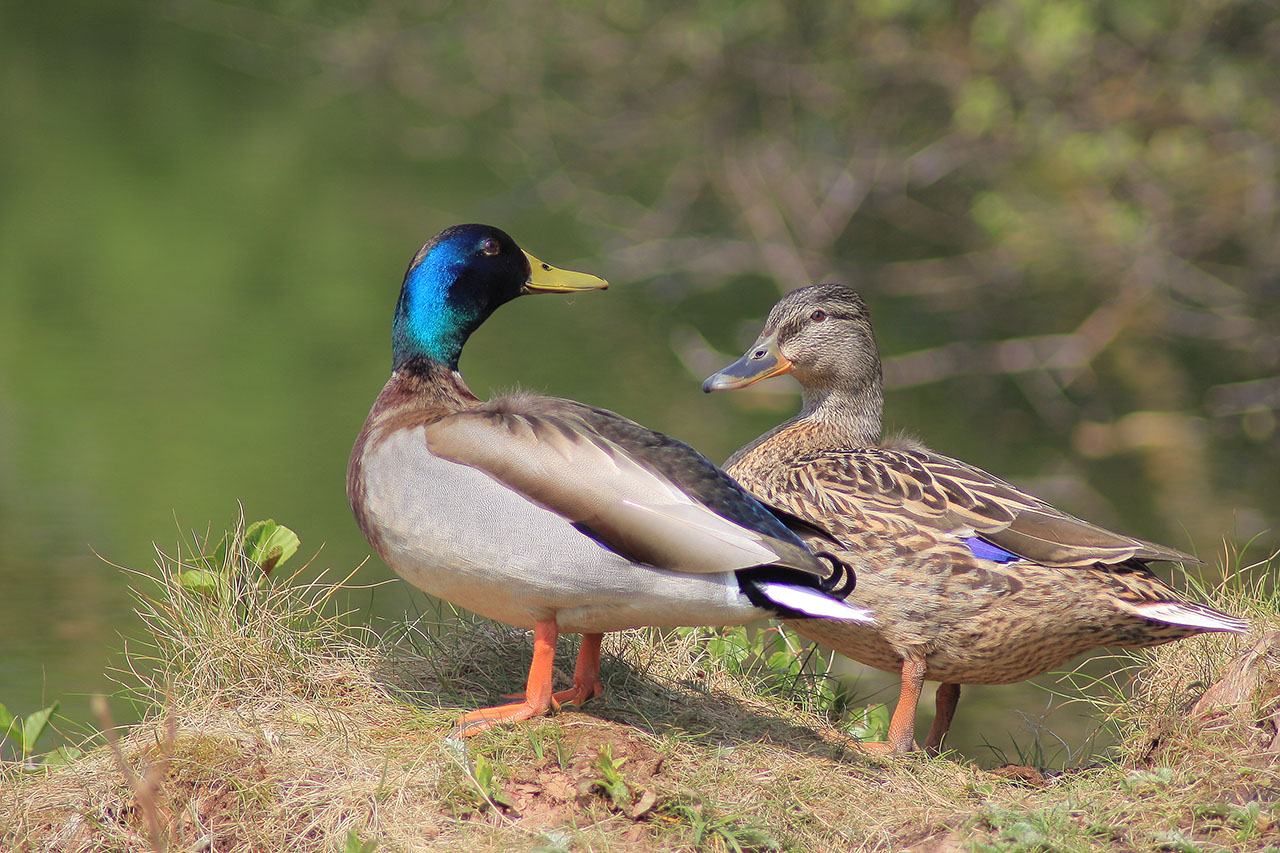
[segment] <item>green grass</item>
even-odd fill
[[[190,850],[361,853],[410,850],[665,851],[977,850],[986,851],[1263,850],[1280,846],[1280,775],[1275,768],[1280,690],[1271,656],[1246,654],[1280,624],[1274,593],[1265,581],[1204,593],[1257,625],[1250,637],[1204,637],[1124,656],[1114,678],[1081,686],[1118,745],[1087,760],[1075,753],[1067,771],[1045,771],[1059,745],[1049,732],[1000,750],[1017,766],[985,769],[959,757],[879,759],[861,755],[835,727],[874,729],[883,711],[865,709],[829,672],[829,657],[776,630],[625,632],[607,637],[603,674],[607,693],[584,708],[458,740],[450,736],[455,717],[521,684],[531,654],[527,632],[433,613],[378,636],[335,611],[344,584],[308,583],[260,569],[261,541],[241,525],[225,540],[212,537],[157,556],[158,573],[135,576],[140,609],[150,634],[133,645],[118,698],[144,707],[143,723],[118,731],[103,708],[100,733],[65,764],[41,766],[32,754],[10,763],[0,786],[0,848],[7,850]],[[1230,702],[1196,708],[1195,702],[1232,670],[1246,673]],[[572,662],[575,640],[563,638],[558,659]]]

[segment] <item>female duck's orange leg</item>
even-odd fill
[[[566,704],[580,705],[589,699],[599,696],[603,691],[603,687],[599,680],[602,633],[583,634],[574,674],[574,687],[554,694],[552,700],[557,707]]]
[[[861,748],[872,753],[888,755],[907,753],[917,748],[914,737],[915,718],[926,669],[925,660],[915,657],[906,657],[903,662],[900,696],[896,707],[891,718],[886,742],[862,742],[857,745]]]
[[[936,713],[934,721],[927,736],[924,747],[927,752],[936,753],[940,748],[942,740],[948,731],[952,722],[961,689],[961,685],[954,683],[941,683],[938,688],[936,696]]]
[[[470,736],[485,730],[500,722],[523,720],[548,713],[552,706],[552,673],[558,630],[555,619],[536,622],[534,632],[534,653],[528,676],[524,702],[479,709],[463,715],[457,723],[455,733],[462,736]]]

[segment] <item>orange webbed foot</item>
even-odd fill
[[[857,749],[873,755],[884,756],[900,755],[919,750],[919,746],[912,740],[906,743],[878,742],[855,741],[852,745]]]
[[[468,737],[487,730],[503,722],[516,722],[547,714],[554,705],[551,683],[556,640],[558,635],[558,629],[553,619],[536,622],[534,630],[534,652],[523,701],[509,704],[479,709],[465,714],[459,718],[454,731],[455,736]]]
[[[466,713],[458,719],[453,734],[460,737],[471,737],[505,722],[516,722],[547,714],[552,709],[549,702],[545,707],[525,701],[521,702],[484,708]]]
[[[588,683],[575,683],[575,687],[553,694],[552,700],[557,708],[563,705],[569,705],[580,706],[589,700],[602,695],[604,686],[598,681],[592,681]]]

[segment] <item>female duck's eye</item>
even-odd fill
[[[490,256],[495,255],[501,250],[497,240],[493,238],[486,238],[481,245],[481,250],[484,255]]]
[[[826,319],[827,315],[825,311],[819,309],[813,311],[810,315],[809,319],[813,322],[818,323],[822,322]]]

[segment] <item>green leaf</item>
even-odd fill
[[[485,756],[481,755],[476,758],[473,775],[485,798],[494,804],[510,809],[516,808],[514,800],[500,790],[495,775],[493,763]]]
[[[889,721],[889,713],[886,705],[881,705],[870,706],[864,709],[860,720],[851,724],[848,730],[851,736],[861,740],[882,741],[887,737]]]
[[[508,809],[516,809],[516,804],[513,798],[506,794],[500,791],[495,791],[490,794],[490,799],[496,804]]]
[[[207,571],[225,573],[228,567],[226,558],[227,554],[228,542],[231,536],[225,532],[211,553],[203,554],[192,559],[194,565]]]
[[[1121,782],[1122,787],[1129,791],[1141,791],[1156,788],[1169,787],[1174,777],[1173,768],[1161,766],[1151,770],[1137,769],[1130,772]]]
[[[796,656],[788,650],[784,650],[775,652],[769,656],[767,663],[768,669],[789,673],[799,669],[799,662]]]
[[[194,569],[181,572],[178,576],[178,582],[186,590],[193,592],[211,595],[215,594],[225,582],[224,578],[217,572],[201,569]]]
[[[230,534],[225,534],[215,549],[210,568],[215,571],[226,571],[228,568],[227,556],[228,544],[231,538]]]
[[[28,715],[22,723],[22,745],[24,757],[32,754],[36,743],[47,727],[51,716],[60,705],[60,701],[56,701],[45,708]]]
[[[341,853],[373,853],[376,849],[378,843],[376,839],[366,842],[362,840],[356,830],[350,829]]]
[[[85,754],[83,750],[73,746],[69,746],[63,745],[53,750],[43,756],[40,762],[42,765],[52,767],[69,765],[80,758]]]
[[[487,794],[491,791],[493,783],[493,768],[491,763],[485,755],[481,755],[476,758],[474,772],[474,776],[479,785]]]
[[[621,773],[621,767],[628,761],[627,757],[614,759],[612,755],[612,749],[610,744],[606,744],[597,755],[596,767],[601,775],[593,782],[606,793],[615,807],[620,808],[629,804],[632,798],[632,794]]]
[[[246,557],[260,567],[264,575],[268,575],[277,566],[283,563],[296,553],[300,544],[298,536],[290,529],[268,519],[250,524],[246,530],[243,542],[243,550]]]
[[[4,704],[0,702],[0,730],[4,730],[0,738],[7,738],[9,733],[13,728],[15,719]]]
[[[631,795],[628,785],[621,779],[608,786],[607,792],[613,805],[620,808],[630,804],[631,799]]]

